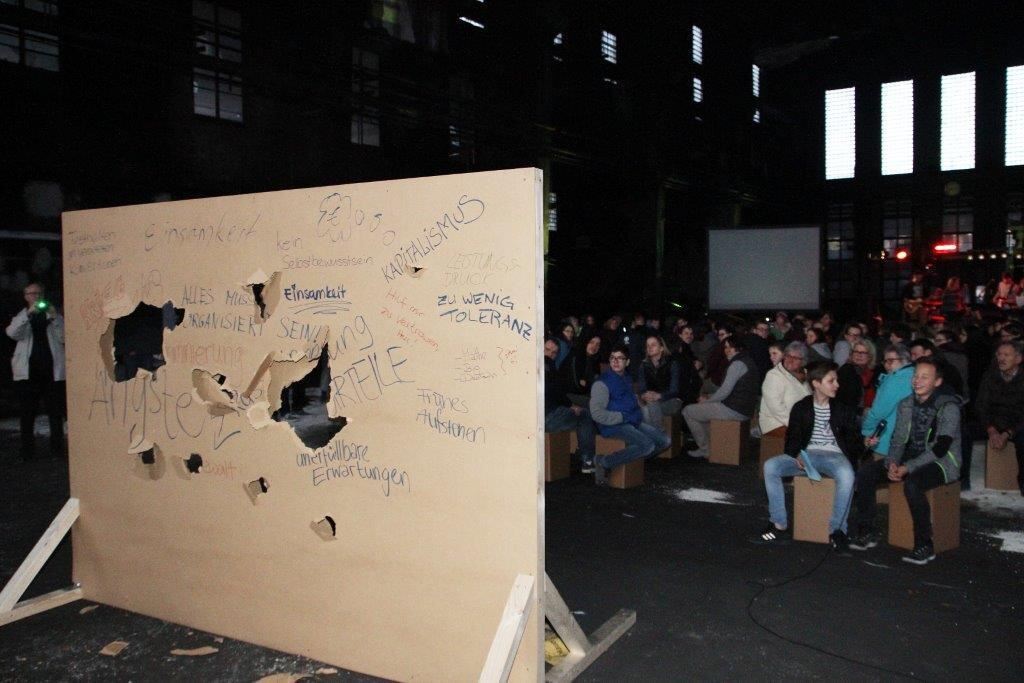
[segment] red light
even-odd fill
[[[895,258],[900,261],[906,260],[909,256],[909,252],[905,249],[898,249],[895,254]]]
[[[933,250],[937,253],[952,253],[957,251],[957,245],[948,243],[941,243],[934,245]]]

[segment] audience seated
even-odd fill
[[[865,439],[865,445],[881,456],[886,456],[889,451],[890,440],[895,427],[897,408],[900,402],[912,393],[911,381],[914,370],[908,349],[901,344],[893,344],[886,347],[883,353],[883,366],[886,372],[881,377],[874,401],[864,417],[861,432]],[[883,419],[886,424],[876,437],[872,439]]]
[[[808,348],[808,361],[812,362],[824,360],[832,361],[832,353],[825,339],[823,331],[818,327],[808,327],[805,332],[805,336],[804,340]]]
[[[787,345],[783,360],[767,373],[762,384],[759,412],[759,424],[762,435],[783,434],[786,430],[793,406],[811,393],[804,371],[807,353],[806,346],[801,342],[792,342]]]
[[[642,408],[645,422],[660,428],[665,416],[679,415],[683,405],[680,395],[680,373],[678,363],[671,356],[662,337],[650,333],[645,340],[646,356],[637,375],[637,391]]]
[[[722,383],[710,397],[684,408],[683,414],[690,432],[697,445],[697,449],[687,452],[691,457],[708,458],[708,428],[711,420],[749,420],[757,406],[759,387],[756,365],[745,352],[742,342],[732,335],[723,340],[724,353],[729,362]]]
[[[766,321],[761,320],[756,322],[751,332],[742,337],[748,353],[758,368],[759,380],[763,380],[764,376],[772,366],[768,348],[770,335],[769,326]]]
[[[935,558],[932,537],[930,506],[925,494],[929,489],[959,480],[960,475],[961,401],[955,393],[943,387],[942,370],[933,358],[921,358],[916,362],[912,382],[913,393],[898,404],[895,426],[886,459],[867,461],[859,468],[856,479],[856,509],[857,533],[850,543],[850,548],[863,551],[877,545],[881,536],[875,529],[876,504],[875,487],[885,479],[904,483],[903,492],[912,517],[914,530],[914,549],[902,559],[913,564],[926,564]]]
[[[874,344],[870,340],[858,338],[853,344],[849,362],[839,367],[838,376],[840,386],[837,400],[854,409],[860,415],[865,408],[870,408],[875,396],[876,370],[876,352]]]
[[[595,329],[588,337],[581,336],[578,345],[571,354],[566,366],[568,381],[568,392],[571,398],[577,403],[575,396],[587,397],[585,402],[589,404],[589,397],[592,383],[600,373],[600,361],[601,337]]]
[[[1006,341],[999,344],[995,353],[995,365],[985,373],[980,383],[975,403],[975,410],[984,429],[989,447],[999,450],[1003,449],[1008,441],[1012,441],[1015,447],[1018,466],[1018,484],[1022,495],[1024,495],[1024,373],[1021,368],[1024,357],[1024,346],[1018,341]]]
[[[573,430],[577,433],[579,456],[585,468],[593,460],[595,449],[595,434],[594,425],[587,408],[572,404],[567,394],[564,374],[554,366],[558,350],[558,344],[555,339],[550,338],[545,341],[544,349],[545,363],[544,377],[545,383],[545,432],[559,432]]]
[[[691,346],[694,340],[695,335],[693,327],[687,324],[679,328],[677,334],[678,343],[674,351],[679,368],[680,386],[680,398],[684,406],[696,402],[699,398],[702,381],[700,371],[703,366],[696,356]]]
[[[791,410],[785,443],[785,452],[766,461],[764,468],[764,480],[769,502],[770,523],[757,539],[762,542],[771,543],[790,536],[782,477],[807,476],[806,463],[810,464],[816,471],[835,480],[835,492],[829,524],[830,541],[836,549],[845,550],[847,546],[847,518],[853,493],[854,475],[851,463],[858,460],[863,449],[856,423],[856,412],[835,400],[838,384],[835,364],[829,361],[821,361],[808,365],[807,374],[813,393],[797,402]]]
[[[848,323],[843,330],[843,338],[837,341],[833,350],[833,360],[837,365],[841,367],[849,360],[853,344],[863,338],[863,331],[859,323]]]
[[[652,457],[671,445],[671,440],[660,428],[644,423],[642,411],[633,389],[631,379],[627,371],[629,363],[629,348],[621,344],[612,348],[609,357],[610,368],[602,373],[592,387],[590,403],[590,411],[600,433],[604,437],[622,439],[625,443],[625,447],[613,453],[595,457],[595,481],[599,484],[605,484],[608,470],[635,460]]]
[[[769,357],[771,365],[773,368],[778,365],[783,360],[787,343],[780,341],[773,341],[769,346]]]

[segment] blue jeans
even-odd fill
[[[851,465],[846,456],[838,452],[810,450],[808,454],[810,462],[819,473],[835,480],[836,487],[832,512],[829,522],[829,533],[839,530],[847,532],[847,519],[852,499],[855,476]],[[777,526],[784,528],[788,527],[788,522],[782,478],[792,476],[806,476],[806,472],[797,465],[797,460],[788,455],[782,454],[767,460],[764,466],[764,480],[769,502],[770,520]]]
[[[552,433],[575,430],[577,435],[579,454],[584,461],[591,461],[595,452],[595,426],[588,410],[582,409],[582,414],[576,415],[568,406],[557,406],[545,415],[544,432]]]
[[[626,443],[626,447],[613,453],[601,457],[600,466],[610,469],[632,461],[651,457],[671,446],[671,438],[660,429],[644,422],[636,426],[629,424],[616,425],[608,428],[610,438],[623,439]]]

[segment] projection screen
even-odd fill
[[[820,307],[820,285],[821,229],[815,226],[710,228],[708,241],[709,275],[709,310],[801,309],[816,310]]]

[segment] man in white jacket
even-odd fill
[[[17,342],[12,359],[13,380],[20,407],[21,453],[24,460],[31,460],[35,455],[34,425],[39,403],[43,403],[49,418],[51,451],[56,455],[64,454],[63,421],[65,402],[65,376],[64,321],[51,302],[45,299],[43,285],[31,282],[24,290],[26,307],[16,314],[6,329],[6,334]]]
[[[788,425],[790,412],[794,404],[811,393],[804,377],[804,368],[806,364],[807,350],[805,343],[795,341],[787,345],[782,361],[767,373],[762,384],[759,412],[759,425],[763,436],[775,432],[781,435]]]

